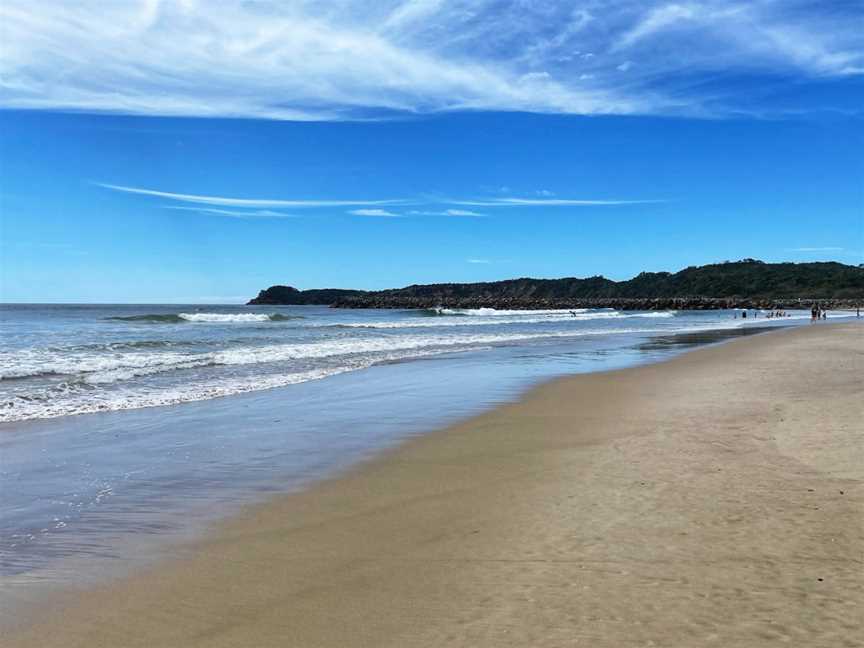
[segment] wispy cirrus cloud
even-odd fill
[[[818,11],[818,5],[805,2],[774,3],[769,1],[755,2],[703,2],[662,3],[650,8],[613,44],[612,51],[629,51],[662,38],[677,42],[685,39],[696,47],[685,55],[695,62],[707,54],[695,41],[700,38],[726,48],[714,52],[715,61],[733,68],[736,64],[752,68],[765,67],[781,67],[820,76],[864,75],[864,54],[861,36],[849,33],[843,25],[836,24],[834,34],[821,31],[820,26],[831,24],[846,13],[841,8],[838,12]],[[864,11],[859,7],[857,12],[853,11],[847,18],[859,21],[864,20]]]
[[[380,119],[388,116],[487,110],[566,114],[721,114],[737,110],[741,98],[733,79],[762,74],[790,80],[843,78],[864,73],[864,10],[858,2],[817,3],[810,0],[684,0],[680,2],[629,0],[579,3],[508,0],[348,0],[312,2],[301,0],[224,0],[217,3],[194,0],[146,0],[118,2],[95,0],[5,0],[0,6],[4,39],[0,70],[0,105],[7,108],[140,114],[302,120]],[[720,76],[726,91],[705,89]]]
[[[449,208],[448,209],[438,210],[412,210],[408,212],[409,215],[426,216],[444,216],[459,217],[482,218],[486,215],[470,210]]]
[[[384,209],[356,209],[354,210],[349,210],[349,214],[360,216],[373,217],[398,218],[403,215]]]
[[[662,200],[619,200],[615,199],[607,200],[552,198],[526,198],[510,197],[512,198],[488,199],[476,199],[456,200],[450,201],[454,204],[470,206],[499,207],[510,207],[519,206],[523,207],[540,206],[550,207],[563,206],[603,206],[626,205],[657,203],[666,202]]]
[[[95,185],[111,191],[160,199],[168,202],[160,207],[241,218],[290,218],[296,216],[276,211],[272,208],[315,209],[353,207],[346,212],[358,216],[394,218],[408,216],[442,216],[468,218],[484,218],[484,214],[460,207],[464,206],[481,206],[489,208],[516,207],[530,208],[537,207],[594,207],[631,205],[664,202],[660,200],[578,199],[554,198],[521,198],[515,197],[480,199],[434,199],[428,198],[406,199],[359,200],[244,198],[181,193],[106,183],[96,182]],[[394,207],[422,205],[426,208],[394,211]],[[542,195],[552,195],[551,191],[545,190]]]
[[[404,201],[398,200],[293,200],[256,198],[252,199],[177,193],[105,183],[94,183],[99,186],[119,192],[150,196],[188,203],[219,206],[251,208],[281,207],[298,208],[334,207],[399,204]]]
[[[203,207],[191,207],[168,205],[164,205],[163,208],[175,210],[188,211],[205,214],[212,214],[243,219],[266,218],[297,218],[296,215],[290,214],[264,209],[242,211]]]

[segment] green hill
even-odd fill
[[[864,267],[831,262],[797,263],[766,263],[751,259],[690,267],[675,273],[663,272],[644,272],[629,280],[617,282],[602,277],[549,279],[522,278],[493,282],[416,285],[381,291],[338,290],[334,289],[301,291],[285,286],[274,286],[262,292],[250,304],[329,304],[342,307],[402,308],[426,308],[440,305],[471,308],[481,306],[519,308],[533,308],[552,305],[563,307],[595,304],[639,308],[706,308],[745,307],[748,303],[793,305],[797,303],[828,300],[853,304],[864,301]]]

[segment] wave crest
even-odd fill
[[[459,317],[445,317],[411,318],[393,321],[375,322],[351,322],[329,325],[338,328],[394,329],[494,326],[517,324],[521,325],[544,324],[562,324],[581,322],[591,320],[613,320],[635,318],[674,318],[677,311],[623,312],[607,309],[539,310],[523,311],[484,309],[465,309],[460,311],[452,309],[440,309],[448,312],[444,315],[455,315]]]
[[[208,323],[235,323],[276,322],[286,321],[304,318],[300,316],[295,316],[276,313],[263,314],[259,313],[203,313],[196,313],[144,314],[127,316],[116,316],[105,318],[107,320],[133,322],[168,323],[183,323],[187,322]]]
[[[584,313],[590,309],[544,309],[522,310],[513,310],[489,308],[484,308],[468,309],[436,307],[421,311],[423,314],[436,316],[462,316],[481,317],[522,316],[527,317],[541,315],[566,315],[574,313]]]

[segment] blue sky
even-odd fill
[[[643,270],[667,270],[728,259],[864,261],[864,169],[861,101],[864,89],[860,2],[534,2],[415,0],[411,2],[233,2],[202,5],[195,2],[29,3],[7,0],[0,8],[0,218],[1,288],[3,301],[241,302],[274,282],[309,287],[385,288],[419,282],[492,280],[511,277],[606,276],[621,280]]]

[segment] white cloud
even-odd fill
[[[385,19],[382,26],[383,30],[391,30],[395,31],[405,27],[428,19],[442,8],[446,0],[409,0],[397,5]]]
[[[860,27],[864,14],[861,7],[848,13],[841,10],[826,12],[799,0],[780,3],[763,0],[747,3],[703,0],[685,3],[666,3],[647,9],[638,21],[613,44],[612,52],[643,46],[641,51],[648,52],[662,42],[680,45],[678,68],[709,69],[710,63],[728,70],[763,70],[818,76],[840,76],[864,74],[864,39]],[[656,66],[657,59],[648,62]]]
[[[104,1],[98,0],[4,0],[0,5],[4,39],[0,68],[0,107],[13,108],[210,117],[244,117],[293,120],[340,120],[461,110],[487,110],[574,114],[701,114],[716,96],[700,95],[699,84],[678,82],[682,75],[748,74],[758,70],[798,78],[864,74],[862,10],[853,3],[841,3],[830,11],[802,0],[733,2],[702,0],[676,3],[615,0],[573,8],[569,3],[526,3],[521,0],[348,0],[312,2],[305,0],[224,0],[208,3],[191,0]],[[619,75],[624,52],[638,63],[638,74]],[[738,95],[732,87],[724,99],[733,105]]]
[[[150,196],[188,203],[230,207],[253,208],[280,207],[303,208],[329,207],[396,204],[402,201],[394,200],[304,200],[265,199],[256,198],[251,199],[176,193],[104,183],[94,183],[99,186],[120,192]]]
[[[516,206],[528,207],[533,206],[606,206],[640,204],[659,203],[663,200],[620,200],[616,199],[608,200],[576,199],[542,198],[513,198],[465,200],[449,201],[454,204],[473,206],[497,207]]]
[[[471,210],[455,209],[447,209],[434,211],[430,210],[412,210],[408,212],[409,215],[432,216],[442,216],[465,217],[483,217],[484,215]]]
[[[633,63],[630,61],[626,61],[615,67],[618,71],[625,72],[629,70],[629,69],[633,67]]]
[[[93,183],[100,187],[123,193],[158,198],[174,203],[193,204],[194,207],[168,204],[158,205],[163,207],[247,218],[261,217],[286,218],[292,215],[274,211],[267,208],[315,208],[356,207],[347,213],[362,216],[399,217],[403,215],[383,208],[383,206],[404,205],[448,205],[493,207],[608,206],[665,202],[658,200],[640,200],[606,199],[602,200],[551,198],[547,197],[529,198],[508,197],[485,199],[395,199],[373,200],[318,200],[238,198],[179,193],[104,183]],[[483,217],[484,215],[472,210],[450,207],[435,209],[411,210],[406,214],[463,217]],[[544,196],[555,195],[547,190],[541,190],[535,193]],[[244,211],[230,210],[225,207],[240,209]]]
[[[287,214],[270,210],[262,209],[244,211],[202,207],[187,207],[181,206],[167,205],[162,207],[167,209],[189,211],[205,214],[215,214],[244,219],[267,218],[297,218],[296,215]]]
[[[466,260],[466,262],[472,264],[490,264],[491,260],[487,259],[477,258],[470,258]]]
[[[25,0],[7,0],[0,7],[6,41],[0,75],[3,79],[3,105],[12,108],[54,109],[167,115],[236,116],[294,120],[326,120],[367,117],[379,111],[420,112],[487,109],[563,113],[630,113],[637,107],[626,98],[598,91],[586,92],[546,77],[525,76],[525,70],[513,69],[500,56],[472,57],[465,51],[445,52],[412,27],[405,31],[406,17],[382,15],[381,7],[392,6],[397,13],[404,3],[384,2],[374,8],[358,0],[339,4],[229,0],[190,7],[166,0],[142,12],[139,5],[83,0],[72,3],[56,0],[35,5]],[[435,12],[437,3],[427,3],[424,13]]]
[[[348,213],[359,216],[374,217],[400,217],[400,214],[395,213],[382,209],[357,209],[355,210],[350,210]]]
[[[702,12],[702,8],[695,4],[686,5],[668,4],[649,10],[643,18],[631,29],[624,33],[613,49],[622,49],[633,45],[637,42],[680,23],[694,19]]]

